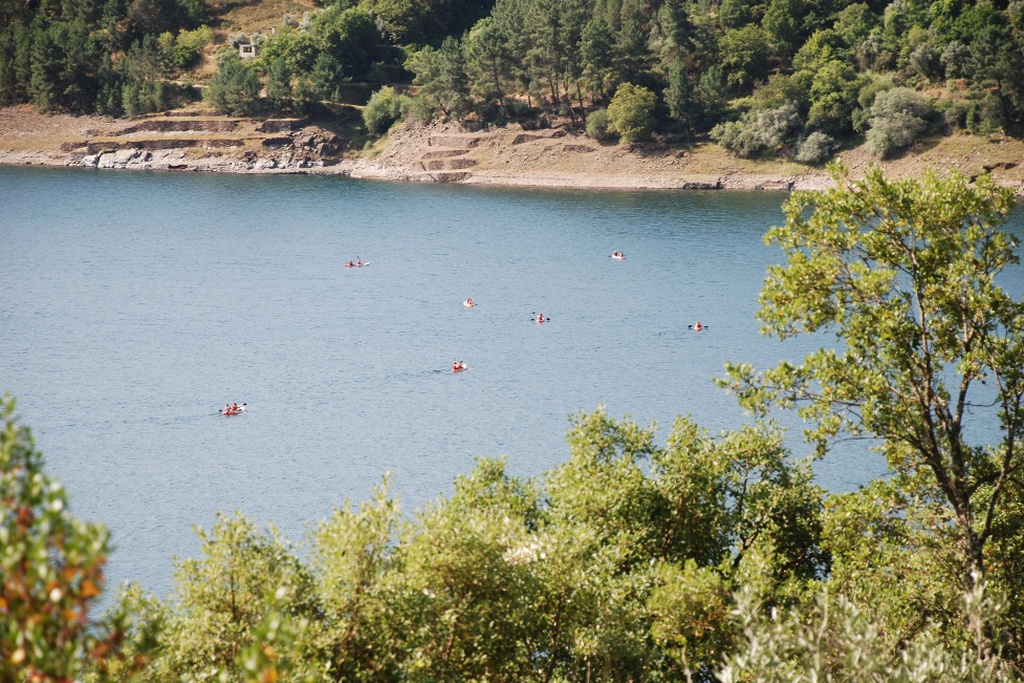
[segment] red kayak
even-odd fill
[[[221,415],[226,416],[237,415],[244,411],[246,404],[243,403],[242,405],[227,407],[220,411]]]
[[[452,373],[457,373],[466,370],[468,366],[464,362],[460,361],[455,361],[452,366]]]

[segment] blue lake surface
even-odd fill
[[[733,398],[712,384],[727,360],[767,367],[782,357],[799,358],[817,341],[781,344],[761,337],[754,313],[766,266],[782,254],[761,242],[765,229],[782,221],[782,193],[554,191],[362,182],[339,177],[204,175],[0,167],[0,390],[14,394],[53,475],[67,486],[75,515],[109,525],[117,549],[108,567],[111,583],[132,579],[164,596],[172,587],[172,558],[199,555],[192,525],[211,526],[217,512],[239,510],[259,523],[273,523],[296,542],[337,504],[364,501],[387,471],[406,513],[452,490],[453,477],[471,470],[475,457],[507,455],[511,474],[533,477],[567,459],[569,416],[604,405],[610,415],[659,425],[663,440],[676,416],[688,413],[715,433],[748,421]],[[876,456],[858,449],[818,464],[819,483],[833,490],[849,490],[884,471]],[[226,419],[217,413],[226,402],[247,403],[246,413]],[[357,270],[342,265],[357,256],[370,264]],[[454,358],[467,362],[468,372],[451,374]],[[702,334],[686,329],[698,319],[710,327]],[[1019,211],[1009,227],[1024,236]],[[1014,287],[1024,281],[1019,268],[1009,275]],[[532,320],[537,311],[551,319],[542,326]],[[625,251],[626,261],[611,260],[612,250]]]

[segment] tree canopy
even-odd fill
[[[1024,77],[1016,66],[1024,57],[1024,20],[1019,3],[935,3],[926,7],[901,1],[848,4],[805,0],[746,1],[662,0],[656,2],[576,0],[434,0],[417,4],[390,0],[327,0],[300,21],[287,17],[276,32],[240,36],[258,43],[262,54],[250,66],[268,92],[264,107],[306,110],[319,101],[342,102],[345,81],[411,90],[416,115],[542,125],[557,116],[580,124],[592,113],[609,107],[618,91],[648,90],[656,100],[644,127],[673,141],[714,134],[727,151],[738,156],[786,156],[802,163],[820,163],[838,150],[867,140],[869,151],[881,158],[903,153],[922,137],[954,131],[1024,135]],[[196,94],[181,81],[207,81],[205,72],[191,72],[211,41],[194,32],[205,22],[224,19],[202,0],[176,0],[170,3],[81,0],[23,3],[0,0],[0,104],[31,102],[44,111],[137,115],[172,105]],[[240,112],[216,97],[211,102],[225,112]],[[788,125],[773,125],[785,111]],[[221,69],[238,71],[226,61]]]

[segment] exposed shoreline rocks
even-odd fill
[[[457,124],[406,125],[398,127],[370,149],[357,154],[345,151],[346,141],[333,132],[303,118],[244,119],[219,116],[204,110],[176,111],[129,121],[99,117],[45,116],[26,106],[0,108],[0,164],[164,171],[331,174],[378,180],[534,187],[606,189],[790,191],[827,188],[832,182],[825,170],[785,161],[751,161],[729,157],[713,144],[675,146],[657,142],[631,148],[597,142],[572,125],[526,131],[518,125],[473,129]],[[916,176],[929,167],[941,175],[955,169],[970,177],[989,170],[997,181],[1024,195],[1024,142],[1010,139],[960,135],[928,141],[901,158],[880,163],[860,148],[844,151],[842,159],[855,177],[877,163],[892,177]]]

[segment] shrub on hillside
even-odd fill
[[[654,113],[657,97],[650,89],[624,82],[618,89],[612,99],[607,111],[609,121],[608,130],[618,134],[621,142],[629,144],[647,139],[654,127]]]
[[[966,45],[954,39],[946,45],[939,58],[946,77],[951,79],[963,77],[968,73],[971,56],[970,48]]]
[[[852,114],[852,121],[854,130],[859,133],[864,133],[868,129],[872,106],[878,94],[891,89],[895,87],[891,78],[883,76],[874,78],[860,89],[858,96],[858,106]]]
[[[607,109],[600,109],[593,112],[587,117],[586,124],[586,134],[593,139],[600,141],[607,141],[613,139],[614,135],[609,132],[609,119]]]
[[[908,148],[926,133],[936,116],[935,107],[927,100],[913,90],[906,88],[894,88],[877,95],[871,107],[870,126],[867,135],[867,148],[869,152],[883,159]]]
[[[791,102],[777,107],[749,112],[739,121],[720,124],[711,131],[711,137],[729,153],[742,158],[751,158],[779,153],[803,127],[796,104]]]
[[[385,86],[372,94],[363,112],[363,120],[368,132],[372,135],[380,135],[386,132],[401,116],[403,111],[408,105],[408,98],[396,92],[393,87]]]
[[[794,159],[801,163],[812,165],[819,165],[831,159],[837,147],[836,141],[826,134],[819,131],[815,131],[805,138],[798,146]]]
[[[204,96],[219,113],[235,115],[251,115],[257,111],[262,84],[258,75],[251,66],[232,53],[227,53],[219,59],[219,72],[212,78]]]
[[[203,48],[213,42],[214,36],[212,29],[205,24],[196,29],[192,30],[181,29],[176,36],[170,32],[165,32],[159,36],[158,41],[166,68],[173,73],[195,67],[199,62]]]
[[[413,121],[423,124],[429,123],[437,114],[437,109],[429,100],[419,96],[409,98],[407,105],[407,113]]]

